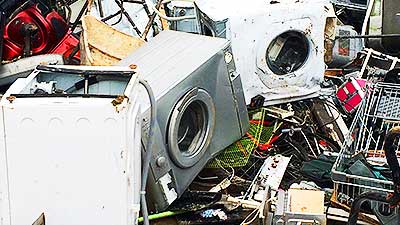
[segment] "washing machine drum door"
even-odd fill
[[[311,35],[302,31],[292,30],[281,33],[271,31],[269,35],[264,40],[260,40],[257,55],[257,74],[264,85],[271,89],[278,89],[282,87],[293,86],[305,86],[312,78],[319,68],[317,63],[315,70],[311,64],[312,61],[319,62],[319,57],[316,53],[315,46],[311,40]],[[308,24],[306,19],[301,25]],[[307,30],[305,26],[303,30]]]
[[[193,166],[202,158],[210,143],[215,124],[215,106],[212,97],[205,90],[198,88],[194,88],[184,95],[175,106],[172,112],[168,129],[168,147],[170,156],[176,165],[182,168],[188,168]]]
[[[299,32],[293,31],[289,31],[280,35],[274,39],[269,45],[266,54],[266,61],[269,68],[274,74],[281,75],[285,75],[296,71],[303,65],[304,65],[310,53],[309,50],[309,45],[307,37],[303,34]]]

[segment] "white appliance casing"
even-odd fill
[[[112,98],[38,97],[16,98],[12,103],[6,99],[11,94],[20,93],[34,81],[38,71],[36,70],[27,78],[17,80],[2,98],[0,102],[0,175],[0,224],[9,225],[32,224],[44,212],[47,225],[107,225],[111,224],[126,225],[136,224],[139,211],[139,200],[141,169],[141,126],[140,105],[136,103],[138,95],[138,80],[136,75],[132,77],[124,92],[127,97],[117,108],[111,104]]]
[[[197,0],[196,4],[200,11],[207,15],[212,21],[226,21],[226,38],[232,42],[233,53],[238,71],[241,75],[246,99],[246,103],[250,103],[251,98],[260,94],[266,97],[266,105],[288,102],[317,96],[320,89],[320,84],[323,79],[325,67],[324,60],[324,30],[326,21],[325,0],[286,1],[279,3],[271,4],[267,1],[261,0],[253,0],[250,5],[239,0],[222,0],[210,2],[209,0]],[[267,49],[274,39],[287,31],[298,31],[307,37],[309,44],[309,54],[307,60],[297,71],[284,75],[274,74],[268,66],[266,60]]]

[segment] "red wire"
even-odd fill
[[[272,122],[263,120],[250,120],[249,122],[253,124],[261,124],[265,126],[267,126],[271,125]]]
[[[272,144],[282,135],[280,134],[281,135],[277,135],[271,138],[271,139],[268,143],[262,144],[259,146],[259,148],[261,151],[265,151],[272,147]]]

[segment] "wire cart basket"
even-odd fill
[[[383,148],[386,133],[392,128],[396,126],[400,126],[400,85],[384,83],[372,83],[367,85],[367,93],[358,110],[351,126],[350,131],[343,145],[340,153],[332,169],[332,179],[334,183],[334,192],[332,198],[333,202],[347,208],[351,205],[354,198],[365,192],[378,192],[389,193],[394,191],[393,182],[383,176],[379,170],[374,170],[370,168],[380,168],[383,172],[386,160]],[[372,203],[371,208],[378,218],[382,215],[382,211],[388,211],[387,214],[393,214],[393,210],[381,203]],[[397,149],[397,157],[399,158],[400,151]]]

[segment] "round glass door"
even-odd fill
[[[267,64],[270,69],[274,74],[281,75],[285,75],[294,72],[304,65],[308,58],[310,51],[309,41],[306,36],[302,33],[297,31],[288,31],[283,33],[274,39],[270,44],[267,50],[266,54],[266,58]]]
[[[208,147],[211,140],[212,134],[215,124],[215,107],[211,96],[203,89],[194,88],[185,95],[176,105],[172,112],[168,129],[168,144],[170,157],[173,159],[174,163],[180,167],[185,168],[191,167],[197,163],[201,159]]]

